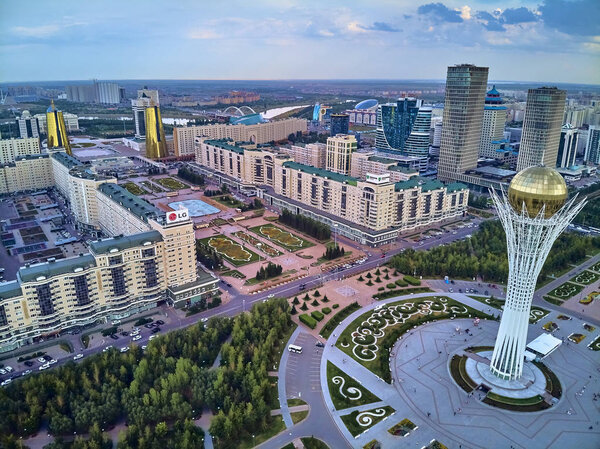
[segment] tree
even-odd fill
[[[315,290],[314,294],[313,292],[313,297],[317,298],[318,297],[320,296],[320,292],[317,290]]]
[[[317,299],[314,299],[311,303],[311,305],[316,307],[317,306],[319,305],[319,301],[318,303]]]
[[[293,315],[297,314],[296,306],[294,304],[293,306],[290,313],[292,314],[290,315]]]
[[[308,310],[308,307],[305,301],[300,308],[303,312],[304,311]]]
[[[329,300],[326,294],[322,299],[322,302],[325,303],[329,302]]]
[[[295,297],[294,298],[292,302],[293,305],[298,305],[299,303],[298,297],[297,296]]]

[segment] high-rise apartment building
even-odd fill
[[[569,124],[562,126],[561,131],[558,152],[556,162],[556,166],[560,168],[568,168],[574,166],[576,158],[579,135],[578,129]]]
[[[132,107],[135,125],[135,136],[139,138],[145,137],[146,132],[145,119],[145,110],[153,104],[159,107],[159,98],[158,91],[145,88],[137,91],[137,98],[131,100]]]
[[[124,97],[124,93],[123,89],[119,87],[117,83],[105,82],[94,80],[92,85],[72,85],[66,86],[67,101],[92,103],[113,104],[119,104]]]
[[[49,149],[54,148],[64,148],[69,155],[72,154],[71,147],[68,138],[65,124],[62,111],[57,111],[52,99],[51,105],[47,110],[46,114],[47,146]]]
[[[327,145],[322,143],[311,143],[307,144],[298,144],[279,147],[280,150],[290,156],[294,161],[302,164],[309,165],[319,168],[325,168],[326,162],[326,153]]]
[[[377,110],[377,121],[376,140],[375,145],[378,150],[383,151],[402,152],[417,116],[419,109],[422,105],[422,100],[413,98],[401,98],[395,103],[380,104]]]
[[[447,75],[442,134],[438,170],[438,178],[444,180],[460,180],[462,174],[477,167],[477,163],[483,118],[485,97],[487,86],[488,68],[465,64],[448,67]]]
[[[498,153],[495,151],[499,148],[504,138],[503,136],[506,119],[507,109],[503,104],[503,100],[494,85],[491,90],[486,93],[481,136],[479,147],[479,156],[489,158],[496,158]]]
[[[600,126],[591,126],[588,131],[587,143],[585,148],[584,161],[587,163],[600,164]]]
[[[517,165],[517,171],[534,166],[542,165],[553,168],[556,164],[566,97],[566,91],[553,87],[530,88],[528,92],[522,134]]]
[[[41,133],[40,127],[38,121],[36,117],[31,115],[29,111],[24,110],[20,118],[16,118],[16,123],[19,129],[19,134],[21,138],[30,138],[32,137],[39,138]]]
[[[10,139],[4,139],[0,140],[0,164],[5,164],[13,162],[19,156],[39,154],[40,152],[40,139],[36,137],[28,137],[30,138]]]
[[[152,104],[145,109],[146,145],[146,157],[153,159],[162,158],[168,156],[166,141],[159,106]]]
[[[432,107],[420,107],[408,137],[405,143],[403,153],[409,156],[424,158],[428,158],[429,150],[430,133],[432,114]]]
[[[349,115],[342,113],[340,114],[331,114],[330,130],[330,134],[332,137],[338,134],[349,134]]]
[[[78,115],[66,112],[62,112],[65,125],[67,133],[79,130],[79,120]],[[44,114],[35,114],[34,117],[38,121],[39,130],[41,134],[47,134],[47,116],[44,112]]]
[[[326,161],[326,170],[336,173],[347,175],[350,175],[351,163],[351,156],[353,152],[357,150],[357,142],[355,136],[344,134],[337,134],[339,135],[327,138]]]

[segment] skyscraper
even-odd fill
[[[422,104],[422,100],[413,98],[401,98],[395,103],[390,103],[379,105],[377,112],[376,148],[381,151],[390,152],[402,152],[404,148],[420,108]]]
[[[600,164],[600,126],[591,126],[589,129],[588,134],[585,152],[584,158],[584,162],[596,164]]]
[[[150,90],[146,88],[137,91],[137,98],[131,100],[132,108],[134,116],[135,126],[135,137],[144,137],[146,133],[145,118],[145,110],[150,106],[152,101],[157,106],[159,106],[159,98],[157,90]]]
[[[438,170],[438,178],[442,180],[460,180],[462,173],[477,167],[478,154],[483,118],[485,97],[487,85],[488,67],[479,67],[468,64],[455,65],[448,68],[447,75],[442,134]]]
[[[166,141],[159,107],[151,102],[151,104],[145,111],[146,139],[146,157],[153,159],[162,158],[167,156]]]
[[[585,200],[575,205],[575,197],[567,202],[568,191],[564,179],[553,167],[528,167],[516,175],[511,182],[508,191],[508,199],[503,193],[499,195],[492,189],[491,193],[497,212],[506,234],[509,268],[506,299],[490,365],[490,371],[498,377],[508,380],[519,379],[522,375],[529,320],[529,315],[538,276],[554,242],[585,204]]]
[[[19,129],[20,137],[23,138],[35,137],[39,138],[40,134],[40,127],[37,119],[34,115],[33,117],[28,110],[24,110],[20,118],[16,118],[16,122]]]
[[[496,150],[500,145],[500,141],[502,141],[506,119],[507,110],[506,106],[503,106],[503,101],[499,93],[494,86],[491,90],[487,92],[485,100],[484,112],[482,126],[482,130],[479,147],[479,155],[483,157],[492,158],[496,158],[497,154]]]
[[[70,145],[67,134],[63,115],[62,111],[57,111],[52,99],[50,107],[47,109],[46,116],[47,122],[46,126],[47,132],[47,148],[57,148],[61,147],[64,148],[68,155],[72,155],[72,151]]]
[[[326,170],[346,175],[350,175],[351,164],[350,166],[352,152],[356,151],[357,147],[357,142],[355,137],[351,135],[347,135],[339,134],[339,135],[327,138],[326,161]]]
[[[542,87],[528,90],[523,128],[517,165],[517,171],[534,166],[543,165],[549,167],[554,167],[556,163],[561,131],[562,121],[565,107],[566,91],[553,87]]]
[[[349,130],[349,115],[341,113],[342,114],[331,114],[331,121],[330,134],[332,137],[338,134],[348,134]]]
[[[429,145],[431,125],[432,111],[432,107],[420,107],[409,135],[404,146],[404,153],[409,156],[427,158],[429,153]]]
[[[561,131],[558,152],[556,162],[556,166],[562,168],[568,168],[575,165],[575,164],[579,134],[578,129],[569,124],[565,124],[561,129]]]

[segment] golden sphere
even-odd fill
[[[521,214],[523,201],[530,217],[536,217],[545,203],[546,207],[544,217],[549,218],[555,213],[564,205],[568,195],[567,187],[564,179],[556,170],[548,167],[537,166],[535,167],[530,167],[519,172],[512,180],[509,186],[508,193],[508,198],[511,205],[516,212]]]

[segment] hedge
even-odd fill
[[[328,307],[326,307],[322,309],[322,313],[326,314],[326,315],[330,313],[331,313],[331,309]]]
[[[434,291],[426,287],[412,287],[414,288],[409,288],[401,290],[391,290],[376,294],[372,295],[372,299],[381,300],[393,297],[399,296],[416,293],[421,293],[430,292]]]
[[[306,314],[303,314],[299,315],[299,320],[304,324],[313,329],[317,326],[317,321],[313,318],[310,316]]]
[[[389,283],[385,286],[389,289],[394,289],[398,286],[394,283]]]
[[[334,309],[335,309],[339,308],[339,304],[335,303],[337,304],[333,304],[332,307]]]
[[[408,275],[405,275],[404,277],[404,281],[414,286],[418,286],[421,284],[420,280],[417,279],[412,276]]]
[[[356,302],[354,302],[337,312],[323,327],[320,333],[321,337],[328,338],[335,328],[346,318],[356,310],[360,309],[360,305]],[[338,304],[334,304],[334,307]]]
[[[401,279],[399,279],[395,281],[395,284],[400,287],[407,287],[408,285],[409,284],[405,281]]]
[[[324,314],[318,311],[313,311],[312,313],[311,311],[311,315],[315,320],[319,321],[322,321],[324,317]]]

